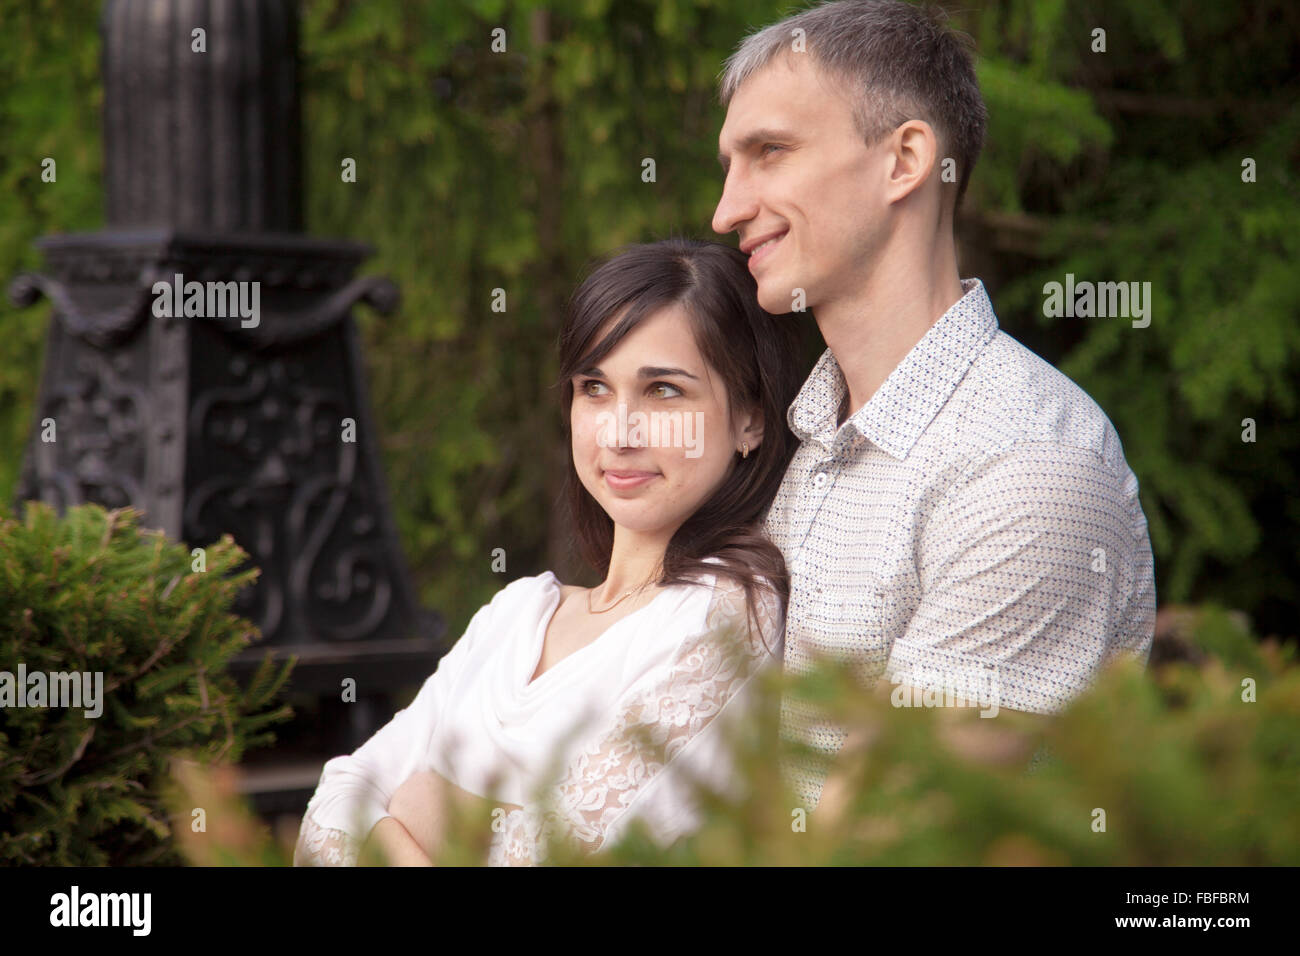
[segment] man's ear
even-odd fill
[[[901,124],[890,137],[890,155],[893,161],[887,186],[888,198],[892,201],[902,200],[927,180],[939,162],[937,136],[933,128],[926,121],[913,119]]]

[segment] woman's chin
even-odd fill
[[[664,528],[670,516],[666,516],[661,510],[650,505],[638,508],[634,502],[620,501],[611,503],[602,502],[605,511],[615,526],[625,531],[640,534],[650,534],[658,532]]]
[[[663,526],[663,522],[643,514],[633,514],[621,509],[615,509],[611,512],[607,508],[607,512],[615,526],[629,532],[643,534],[656,531]]]

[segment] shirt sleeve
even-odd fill
[[[356,865],[359,849],[375,825],[389,814],[387,808],[394,791],[422,766],[433,731],[440,721],[448,689],[454,683],[475,643],[487,632],[494,599],[475,614],[461,639],[441,658],[435,672],[426,679],[414,700],[352,754],[333,758],[324,764],[317,788],[304,815],[294,855],[294,866]]]
[[[715,587],[702,628],[682,639],[666,664],[652,670],[622,693],[606,725],[570,759],[549,804],[534,803],[507,813],[501,833],[494,837],[488,862],[498,865],[535,865],[543,862],[556,839],[582,850],[596,851],[616,843],[633,819],[643,821],[658,844],[666,846],[697,828],[700,816],[694,795],[699,787],[735,795],[734,751],[736,734],[752,728],[760,701],[758,675],[767,668],[781,666],[782,611],[779,599],[762,587],[757,592],[757,621],[748,616],[742,588],[719,585]]]
[[[1136,478],[1119,475],[1094,451],[1048,442],[1023,443],[976,463],[941,499],[922,533],[917,558],[922,597],[905,631],[894,642],[884,675],[891,683],[989,693],[1000,708],[1037,713],[1055,713],[1088,686],[1099,668],[1120,652],[1147,659],[1154,627],[1154,595],[1149,541],[1136,497]]]

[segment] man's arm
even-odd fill
[[[1029,442],[977,463],[945,496],[927,522],[917,551],[922,597],[905,632],[894,641],[885,672],[886,681],[991,692],[1000,709],[1043,714],[1056,713],[1090,685],[1098,670],[1114,653],[1133,596],[1137,542],[1131,507],[1122,480],[1092,451],[1052,442]]]
[[[868,747],[870,738],[867,730],[859,725],[848,728],[845,741],[825,782],[814,814],[816,821],[833,825],[842,817],[854,794],[853,772]],[[939,731],[944,742],[960,749],[963,741],[969,739],[963,732],[963,727],[980,728],[980,707],[945,707],[942,711],[942,722]],[[905,700],[921,701],[924,688],[909,684],[893,685],[882,679],[871,693],[888,700],[896,693],[906,695]],[[1000,713],[1014,713],[1031,721],[1041,716],[1000,708]],[[1030,755],[1026,752],[1024,756],[1027,761]]]
[[[947,731],[987,713],[1053,714],[1089,685],[1098,669],[1114,654],[1113,635],[1122,634],[1135,583],[1137,544],[1123,483],[1093,451],[1052,443],[1023,443],[979,463],[948,491],[928,521],[917,552],[922,597],[906,631],[895,640],[883,677],[873,691],[887,697],[897,692],[916,702],[929,686],[940,700],[963,692],[968,706],[941,708]],[[866,746],[865,730],[851,727],[835,768],[822,790],[817,812],[823,820],[839,816],[852,794],[847,768]],[[970,706],[971,698],[986,706]]]

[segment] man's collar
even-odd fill
[[[978,278],[960,280],[964,294],[911,349],[867,403],[844,423],[896,459],[904,459],[985,345],[991,340],[999,326],[984,286]],[[834,446],[840,405],[847,400],[848,389],[841,369],[829,347],[823,354],[787,412],[788,424],[801,441],[817,440],[828,448]]]

